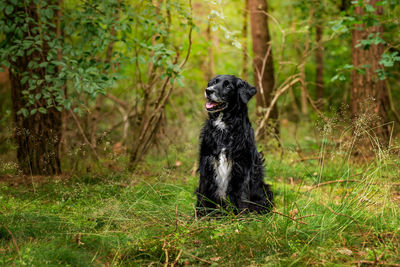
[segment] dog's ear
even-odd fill
[[[240,79],[238,79],[237,85],[239,97],[241,101],[246,105],[251,98],[251,97],[257,93],[257,92],[256,88],[252,86],[247,82]]]

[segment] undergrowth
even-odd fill
[[[398,157],[392,153],[384,157],[375,157],[369,161],[355,162],[351,160],[351,151],[327,132],[317,137],[302,133],[302,142],[297,142],[297,137],[283,136],[282,140],[294,140],[277,146],[262,147],[266,160],[266,181],[272,185],[275,197],[275,207],[273,213],[266,215],[244,214],[236,216],[231,214],[216,218],[196,218],[194,207],[197,178],[194,173],[197,150],[193,143],[171,147],[167,159],[163,153],[152,154],[133,174],[123,170],[96,174],[83,174],[47,179],[31,179],[18,183],[19,175],[8,164],[1,172],[13,174],[4,176],[0,186],[0,265],[34,266],[55,265],[85,266],[166,265],[212,265],[216,266],[245,265],[287,266],[296,265],[399,265],[400,233],[399,207],[400,203]]]

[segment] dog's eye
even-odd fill
[[[226,88],[230,88],[231,86],[229,82],[228,81],[224,81],[223,83],[223,87]]]

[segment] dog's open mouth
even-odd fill
[[[207,111],[210,112],[217,112],[222,110],[226,108],[227,104],[226,102],[217,102],[210,100],[209,99],[205,106]]]

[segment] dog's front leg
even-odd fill
[[[228,196],[228,200],[232,205],[235,213],[239,213],[248,210],[248,206],[250,195],[250,185],[249,187],[250,179],[250,170],[237,166],[232,169],[232,174],[229,189]]]
[[[214,194],[215,190],[215,183],[214,179],[215,175],[213,168],[211,164],[212,158],[207,155],[200,158],[199,166],[199,170],[200,176],[199,185],[196,191],[197,198],[197,202],[196,207],[198,216],[202,216],[217,208],[216,201]]]

